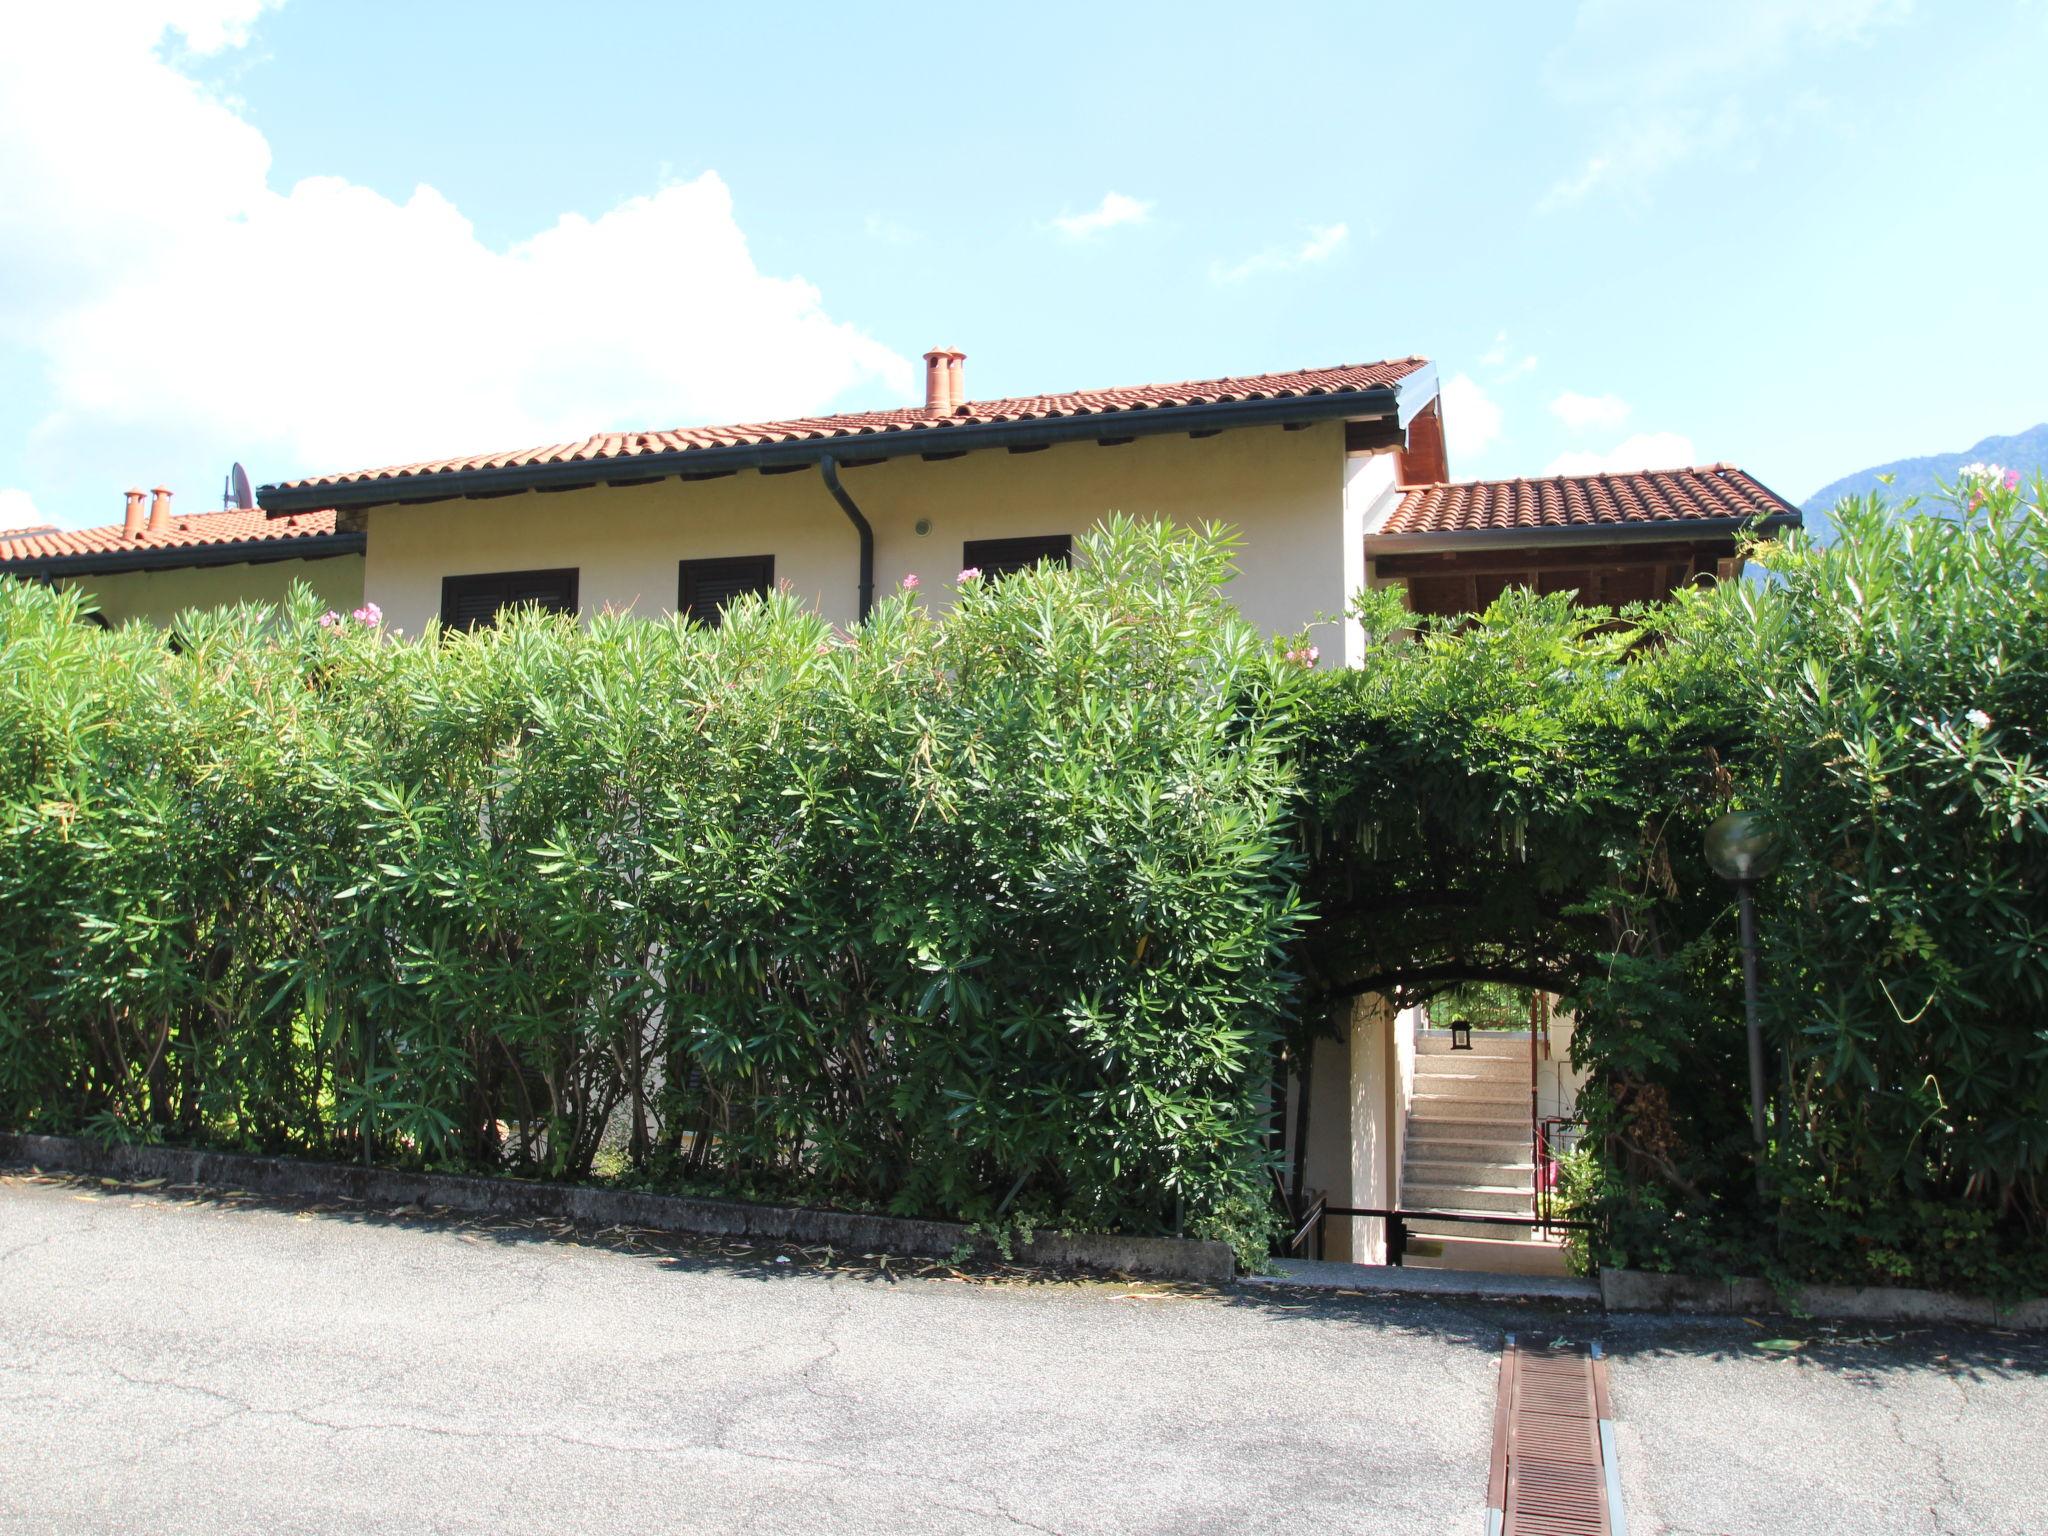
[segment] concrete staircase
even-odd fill
[[[1533,1216],[1529,1033],[1525,1031],[1473,1031],[1471,1051],[1452,1051],[1449,1030],[1418,1030],[1400,1203],[1403,1209]],[[1537,1275],[1566,1275],[1562,1243],[1539,1236],[1533,1229],[1459,1222],[1418,1220],[1411,1223],[1406,1263],[1412,1266]]]

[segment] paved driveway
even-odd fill
[[[2048,1531],[2048,1336],[1851,1324],[1832,1329],[1782,1318],[1750,1323],[1615,1316],[1604,1323],[1625,1500],[1634,1536],[2044,1536]],[[1795,1351],[1759,1350],[1758,1341],[1800,1343]]]
[[[744,1255],[639,1253],[422,1219],[311,1214],[241,1202],[185,1204],[174,1193],[109,1194],[17,1176],[0,1185],[0,1523],[5,1531],[405,1532],[884,1531],[1224,1532],[1316,1528],[1395,1532],[1479,1528],[1495,1357],[1479,1342],[1329,1302],[1217,1299],[1118,1284],[968,1284],[932,1276],[889,1281],[871,1263],[841,1274]]]
[[[1092,1283],[955,1281],[945,1269],[844,1255],[669,1246],[617,1233],[576,1240],[530,1227],[99,1186],[0,1175],[0,1532],[653,1531],[1478,1532],[1500,1332],[1608,1340],[1635,1532],[2048,1532],[2039,1497],[2048,1484],[2048,1348],[1992,1335],[1837,1342],[1789,1363],[1756,1351],[1748,1324],[1607,1319],[1581,1311]]]

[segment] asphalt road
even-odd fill
[[[2048,1532],[2048,1335],[1852,1324],[1832,1329],[1783,1317],[1748,1323],[1616,1315],[1603,1324],[1624,1493],[1632,1536],[2042,1536]],[[1795,1351],[1759,1350],[1759,1341],[1799,1344]]]
[[[1815,1340],[1788,1360],[1758,1351],[1748,1324],[1604,1319],[1592,1312],[1007,1277],[958,1280],[944,1267],[791,1249],[752,1251],[398,1213],[101,1187],[16,1173],[0,1176],[0,1532],[649,1532],[653,1531],[1478,1532],[1500,1332],[1607,1340],[1635,1532],[2047,1532],[2048,1344],[1987,1334]]]

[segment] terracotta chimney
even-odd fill
[[[927,394],[925,410],[928,415],[951,415],[964,401],[964,354],[958,350],[940,347],[923,354],[927,365]]]
[[[132,488],[125,493],[125,511],[123,529],[123,537],[131,540],[142,536],[144,516],[143,505],[145,492],[138,488]]]
[[[160,485],[154,489],[147,531],[152,537],[169,532],[172,491]]]

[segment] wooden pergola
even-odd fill
[[[1400,583],[1406,588],[1410,612],[1440,615],[1479,612],[1512,585],[1544,593],[1571,592],[1579,604],[1616,607],[1629,602],[1665,599],[1676,589],[1706,579],[1726,579],[1741,570],[1733,534],[1704,539],[1682,539],[1656,543],[1594,543],[1536,548],[1490,547],[1382,554],[1368,559],[1368,579],[1374,584]]]
[[[1799,526],[1799,509],[1739,468],[1729,464],[1490,481],[1408,483],[1406,462],[1390,506],[1366,523],[1364,552],[1369,585],[1402,584],[1414,614],[1441,615],[1480,612],[1510,587],[1572,593],[1580,604],[1608,607],[1664,599],[1683,586],[1739,574],[1743,535]]]

